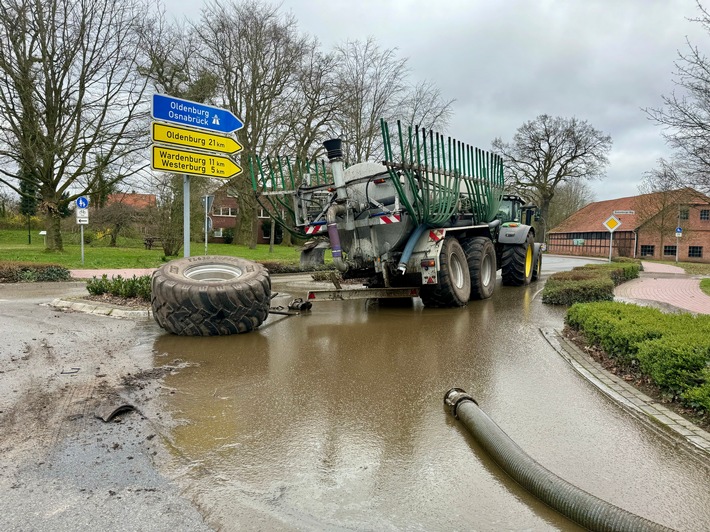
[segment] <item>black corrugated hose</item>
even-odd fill
[[[615,532],[624,531],[667,531],[671,529],[638,516],[586,492],[562,479],[542,466],[530,457],[484,412],[480,409],[474,399],[464,391],[458,388],[454,388],[448,391],[444,400],[445,404],[451,407],[451,414],[462,422],[471,434],[502,469],[530,493],[569,519],[590,530]]]

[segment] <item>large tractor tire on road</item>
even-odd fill
[[[261,265],[241,258],[224,256],[199,256],[174,260],[162,266],[152,275],[152,293],[151,302],[154,318],[160,326],[173,334],[187,336],[206,336],[225,335],[249,332],[258,327],[268,316],[271,296],[271,283],[268,271]]]
[[[533,259],[534,251],[533,235],[529,233],[524,244],[507,245],[503,250],[501,261],[501,271],[503,284],[509,286],[522,286],[531,283],[534,267]]]
[[[540,243],[534,243],[533,264],[533,270],[532,274],[531,281],[535,282],[540,278],[542,267],[542,247]]]
[[[478,300],[490,298],[494,290],[496,278],[496,255],[494,246],[490,238],[482,237],[473,237],[475,238],[466,239],[461,242],[462,247],[466,256],[471,280],[471,300]]]
[[[458,307],[465,306],[469,301],[471,290],[471,282],[466,255],[461,245],[456,238],[449,236],[444,239],[440,256],[439,282],[435,285],[422,285],[420,292],[420,297],[426,307]]]

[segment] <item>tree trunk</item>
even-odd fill
[[[55,209],[50,208],[46,210],[45,217],[46,243],[46,251],[63,251],[63,246],[60,223],[61,223],[61,217],[59,212]]]
[[[256,218],[256,214],[255,213],[252,219],[252,232],[250,240],[248,244],[250,249],[256,249],[258,240],[259,238],[260,224]]]
[[[117,239],[122,226],[116,224],[110,234],[110,240],[109,247],[117,247]]]
[[[536,240],[539,242],[545,242],[546,234],[551,228],[547,226],[547,222],[548,216],[550,209],[550,204],[553,197],[545,197],[540,200],[541,205],[539,206],[540,210],[540,214],[542,227],[542,231],[539,231]]]
[[[275,242],[276,223],[274,218],[271,218],[270,223],[270,228],[269,249],[269,253],[273,253],[274,242]]]

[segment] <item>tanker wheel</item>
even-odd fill
[[[511,286],[521,286],[529,284],[531,281],[534,268],[533,267],[534,244],[532,234],[528,234],[525,244],[508,245],[504,247],[501,260],[502,280],[504,285]]]
[[[222,256],[200,256],[174,260],[164,265],[153,273],[151,284],[152,291],[151,304],[154,318],[160,326],[173,334],[187,336],[206,336],[225,335],[249,332],[259,326],[268,317],[271,294],[271,283],[268,271],[261,265],[241,258]]]
[[[453,237],[446,237],[442,245],[440,256],[439,282],[435,285],[423,285],[420,290],[420,297],[426,307],[458,307],[465,306],[470,298],[471,290],[471,281],[466,256],[463,249],[457,239]]]
[[[485,237],[475,237],[462,241],[461,243],[467,259],[471,282],[471,300],[478,300],[490,298],[494,291],[496,275],[496,257],[494,245],[490,239]]]
[[[534,244],[534,266],[532,274],[531,281],[536,281],[540,278],[542,266],[542,253],[541,244]]]

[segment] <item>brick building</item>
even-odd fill
[[[612,256],[644,258],[663,260],[675,260],[677,254],[678,260],[686,262],[710,262],[710,198],[692,189],[686,188],[592,203],[579,210],[548,233],[547,250],[551,253],[586,256],[609,256],[611,239]],[[622,224],[613,232],[613,239],[604,223],[613,213]],[[682,228],[682,236],[676,237],[676,228]]]
[[[224,229],[235,229],[239,207],[236,196],[230,194],[228,185],[223,185],[214,192],[215,199],[214,199],[211,212],[213,236],[212,241],[219,242],[223,242]],[[257,212],[257,220],[259,233],[257,243],[264,244],[268,244],[270,236],[270,218],[266,212],[260,207]],[[280,227],[276,234],[278,244],[281,241],[280,236]]]

